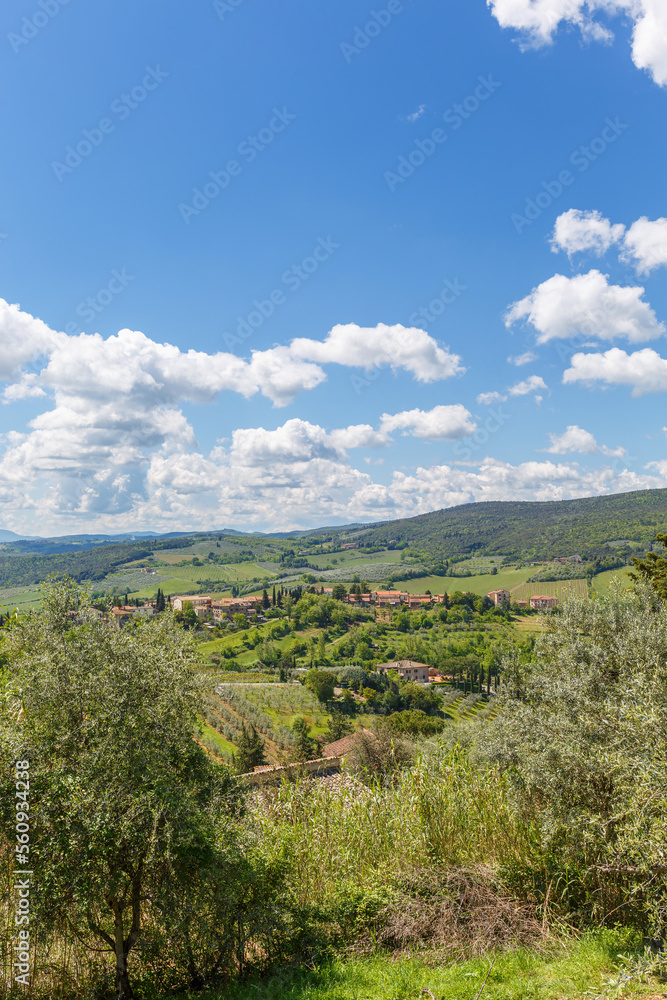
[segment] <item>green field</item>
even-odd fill
[[[538,595],[555,597],[562,601],[568,597],[586,598],[588,594],[588,588],[586,579],[579,579],[575,580],[545,581],[526,583],[516,586],[511,592],[512,599],[528,601],[530,597]]]
[[[360,553],[356,550],[319,555],[307,555],[308,560],[311,565],[322,569],[329,567],[333,569],[344,567],[351,567],[355,573],[362,575],[363,564],[372,565],[376,563],[395,564],[400,562],[401,551],[397,550],[384,550],[373,554]]]
[[[202,738],[211,740],[218,744],[222,752],[229,754],[235,753],[237,749],[234,744],[230,742],[207,723],[202,723]]]
[[[169,574],[183,581],[188,581],[191,585],[201,579],[236,583],[251,581],[255,578],[260,579],[275,575],[275,573],[261,567],[257,563],[222,564],[207,564],[200,566],[192,566],[174,567]]]
[[[40,592],[35,588],[28,590],[23,590],[19,588],[9,588],[0,591],[0,614],[3,608],[12,611],[17,608],[22,612],[39,607],[40,602]]]
[[[608,595],[611,582],[616,579],[620,581],[622,585],[625,589],[629,589],[632,585],[632,581],[629,577],[630,567],[606,571],[596,575],[593,579],[593,587],[596,592],[602,596]]]
[[[434,576],[396,582],[394,586],[409,593],[422,594],[428,589],[432,594],[451,593],[455,591],[469,592],[483,596],[494,590],[505,589],[510,590],[514,587],[525,582],[535,571],[535,567],[525,567],[521,569],[504,568],[496,574],[485,574],[467,577]]]

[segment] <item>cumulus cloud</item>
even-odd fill
[[[585,38],[608,43],[614,38],[608,26],[595,17],[597,13],[627,15],[633,23],[632,58],[638,68],[646,70],[658,85],[667,85],[667,8],[662,0],[487,0],[487,4],[502,28],[515,28],[520,34],[521,48],[538,48],[552,43],[560,25],[572,25],[580,29]]]
[[[642,217],[632,224],[625,235],[623,253],[623,259],[633,264],[640,274],[647,274],[661,265],[667,265],[667,218],[660,218],[651,222],[647,217]]]
[[[452,405],[439,405],[428,411],[417,409],[403,411],[393,415],[385,413],[381,419],[381,429],[385,432],[401,430],[415,437],[436,440],[457,440],[475,433],[477,427],[469,411],[461,403]]]
[[[512,304],[506,313],[505,321],[508,328],[521,321],[526,321],[537,331],[537,343],[542,344],[554,339],[569,338],[579,333],[605,340],[623,337],[634,343],[659,337],[665,332],[665,325],[659,322],[653,310],[642,298],[644,287],[610,285],[607,276],[594,269],[585,274],[569,277],[557,274],[541,284],[523,299]]]
[[[334,326],[324,341],[301,338],[293,340],[289,346],[290,357],[320,364],[336,364],[367,369],[379,366],[389,366],[393,371],[406,370],[417,380],[423,382],[432,382],[463,374],[465,370],[461,363],[461,358],[442,346],[423,330],[396,325],[390,326],[379,324],[375,327],[363,328],[353,324]]]
[[[533,362],[537,360],[537,354],[532,351],[527,351],[519,355],[513,357],[511,356],[507,358],[508,363],[518,366],[522,366]]]
[[[425,383],[462,374],[461,360],[423,331],[400,326],[364,328],[352,325],[334,327],[324,340],[300,338],[282,346],[252,351],[248,359],[224,352],[183,351],[175,345],[154,341],[141,332],[125,329],[110,337],[84,333],[73,337],[51,330],[43,322],[0,299],[0,380],[9,381],[2,397],[4,403],[40,397],[49,408],[33,420],[19,440],[6,441],[6,451],[0,463],[0,498],[25,496],[26,489],[35,488],[45,508],[70,512],[125,513],[145,501],[151,488],[149,478],[156,451],[163,453],[163,469],[174,451],[186,453],[196,447],[195,433],[181,410],[183,403],[201,404],[215,401],[221,392],[232,392],[249,400],[260,393],[278,407],[288,405],[298,394],[314,389],[326,379],[325,365],[334,364],[356,368],[383,364]],[[243,443],[249,455],[266,453],[268,463],[272,453],[299,456],[309,454],[314,461],[342,461],[348,447],[376,447],[389,442],[388,434],[363,425],[339,429],[330,434],[298,421],[276,432],[238,432],[232,444],[233,457]],[[184,464],[186,482],[204,481],[210,468],[195,460]],[[31,360],[40,371],[26,371],[23,366]]]
[[[7,303],[4,299],[0,299],[0,381],[8,381],[28,362],[47,354],[66,338],[64,334],[60,334],[50,329],[44,322],[21,310],[19,305]]]
[[[412,497],[413,514],[463,503],[499,500],[537,500],[546,501],[661,487],[665,481],[664,475],[648,475],[613,466],[604,466],[595,470],[582,468],[577,462],[565,463],[531,461],[515,465],[486,457],[476,469],[451,468],[445,465],[417,469],[412,475],[396,471],[389,490],[396,503],[404,512]],[[416,510],[414,498],[418,498]]]
[[[563,383],[570,384],[578,382],[591,384],[600,383],[608,385],[624,385],[632,387],[632,395],[636,397],[649,393],[667,391],[667,360],[661,357],[654,349],[646,348],[629,354],[617,347],[602,353],[585,354],[580,352],[572,356],[571,367],[564,372]]]
[[[43,397],[47,395],[45,391],[37,383],[38,375],[35,373],[23,373],[20,377],[18,381],[7,386],[4,391],[2,397],[5,404],[20,400]]]
[[[557,218],[551,240],[552,252],[564,251],[570,256],[575,253],[589,251],[599,256],[607,252],[611,246],[621,240],[625,231],[624,225],[618,224],[614,225],[598,211],[583,211],[571,209]]]
[[[651,220],[644,216],[634,222],[627,230],[623,224],[613,224],[598,211],[583,211],[571,209],[557,218],[551,242],[553,252],[564,251],[570,256],[577,252],[590,251],[600,256],[607,252],[614,245],[620,245],[620,258],[623,262],[631,264],[639,274],[648,274],[657,267],[667,265],[667,217]]]
[[[505,402],[507,399],[507,395],[497,391],[491,391],[478,394],[476,398],[477,403],[484,405],[491,405],[495,403]]]
[[[509,388],[508,392],[510,396],[523,396],[543,389],[544,391],[548,388],[542,377],[533,375]]]
[[[484,405],[490,405],[496,403],[506,402],[509,396],[517,397],[527,395],[541,390],[549,389],[541,376],[533,375],[523,380],[508,388],[505,393],[495,391],[480,393],[476,398],[478,403]],[[536,401],[541,401],[542,396],[536,396]]]
[[[559,435],[554,433],[549,434],[551,445],[545,449],[548,453],[558,454],[577,453],[589,455],[602,454],[612,457],[623,457],[626,453],[623,447],[613,449],[599,445],[592,433],[576,425],[569,425],[563,433]]]

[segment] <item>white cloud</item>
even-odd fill
[[[508,391],[510,396],[521,396],[526,395],[541,389],[545,390],[548,388],[542,377],[533,375],[511,387]]]
[[[581,468],[578,463],[528,462],[515,465],[487,458],[480,461],[478,468],[472,470],[442,466],[435,466],[428,469],[420,468],[412,475],[396,472],[389,490],[398,507],[404,511],[411,500],[414,514],[463,503],[499,500],[554,500],[663,487],[666,482],[665,475],[645,475],[608,465],[594,470]]]
[[[623,259],[632,263],[640,274],[647,274],[659,266],[667,264],[667,218],[660,218],[651,222],[647,217],[642,217],[631,225],[625,236],[624,245]]]
[[[549,434],[551,444],[545,451],[555,454],[579,453],[588,455],[601,454],[612,457],[621,457],[625,455],[625,449],[621,447],[614,449],[599,445],[592,433],[576,425],[569,425],[564,433],[559,435],[554,433]]]
[[[507,358],[508,363],[518,366],[522,366],[536,361],[538,356],[534,351],[527,351],[519,355],[513,357],[511,356]]]
[[[21,310],[19,305],[7,303],[4,299],[0,299],[0,381],[7,381],[28,362],[48,353],[66,338],[64,334],[59,334],[52,330],[42,321]]]
[[[338,460],[344,456],[343,447],[335,445],[324,428],[295,417],[273,431],[262,428],[237,429],[233,432],[230,456],[234,464],[247,466],[273,464],[280,465],[312,461],[318,459]]]
[[[507,396],[497,391],[491,391],[478,394],[476,398],[477,403],[484,405],[491,405],[495,403],[505,402],[507,400]]]
[[[595,19],[595,13],[626,15],[633,21],[632,59],[637,67],[646,70],[658,85],[667,85],[667,7],[663,0],[486,0],[501,27],[519,30],[522,48],[538,48],[552,43],[560,23],[577,26],[587,39],[610,42],[614,36],[606,25]]]
[[[383,433],[401,429],[415,437],[436,440],[457,440],[475,433],[477,427],[469,411],[461,403],[452,405],[439,405],[428,411],[417,409],[402,412],[392,415],[385,413],[380,420]]]
[[[590,383],[600,382],[610,385],[626,385],[632,387],[632,395],[636,397],[648,393],[667,391],[667,360],[663,358],[653,349],[645,348],[630,354],[618,348],[613,348],[603,353],[588,354],[578,353],[572,357],[571,367],[564,372],[563,382],[569,384],[577,382]]]
[[[336,429],[330,432],[330,437],[336,446],[342,449],[365,448],[373,448],[386,446],[392,440],[383,431],[377,432],[369,425],[352,425],[346,428]]]
[[[377,366],[389,366],[393,371],[405,370],[420,382],[432,382],[463,374],[465,370],[461,364],[461,358],[442,347],[426,332],[417,328],[407,328],[401,325],[388,326],[382,323],[370,328],[363,328],[353,324],[335,325],[323,342],[304,338],[294,339],[289,346],[290,356],[295,359],[301,359],[321,364],[337,364],[369,370]]]
[[[4,389],[3,402],[41,397],[48,409],[35,418],[20,439],[9,441],[0,464],[0,498],[13,496],[18,504],[28,489],[35,489],[45,510],[96,514],[128,512],[144,502],[151,488],[147,476],[157,453],[187,452],[196,447],[195,433],[180,408],[183,403],[213,403],[221,392],[232,392],[247,399],[261,393],[278,407],[288,404],[299,394],[313,389],[327,379],[323,365],[334,364],[355,368],[383,364],[410,373],[417,381],[430,382],[462,373],[461,361],[422,330],[382,326],[365,329],[352,325],[335,327],[323,341],[301,338],[285,345],[252,352],[248,360],[223,352],[183,351],[175,345],[156,342],[138,331],[126,329],[106,339],[97,334],[65,335],[51,330],[43,323],[0,299],[0,378],[14,380]],[[263,432],[262,445],[270,459],[271,450],[297,456],[311,449],[314,460],[341,461],[348,447],[378,447],[390,441],[386,433],[361,425],[328,433],[297,422],[278,432]],[[235,456],[243,441],[249,446],[252,433],[239,432],[231,449]],[[202,464],[190,462],[186,479],[201,475]],[[41,371],[20,371],[21,365],[36,359]],[[256,454],[261,445],[253,439]]]
[[[505,393],[494,391],[481,393],[476,397],[476,401],[480,404],[485,405],[506,402],[509,395],[514,397],[526,395],[542,389],[547,390],[548,388],[542,377],[534,375],[523,380],[508,388]],[[536,401],[541,402],[542,396],[535,396]]]
[[[6,387],[3,393],[3,403],[8,403],[29,398],[35,398],[47,396],[45,392],[37,383],[38,375],[35,373],[23,373],[20,377],[18,381]]]
[[[626,228],[621,224],[614,225],[598,211],[583,211],[571,209],[557,217],[551,241],[552,252],[564,251],[569,255],[579,252],[590,251],[600,256],[607,252],[611,246],[621,240]]]
[[[416,111],[406,117],[406,121],[411,123],[417,120],[423,116],[425,109],[425,104],[420,104]]]
[[[569,278],[558,273],[541,284],[523,299],[512,304],[506,314],[505,321],[508,328],[523,320],[531,324],[537,332],[537,342],[541,344],[557,338],[568,338],[580,333],[606,340],[623,337],[634,343],[658,337],[665,332],[665,325],[660,323],[650,305],[641,299],[645,288],[610,285],[607,276],[596,270],[592,270],[587,273]]]

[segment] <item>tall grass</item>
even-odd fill
[[[539,850],[537,833],[532,825],[523,821],[511,807],[504,779],[497,770],[475,771],[457,749],[441,759],[435,754],[421,756],[413,769],[400,772],[393,784],[368,787],[354,783],[330,786],[322,782],[304,781],[261,792],[255,801],[254,820],[260,842],[286,849],[290,858],[294,890],[302,903],[336,893],[343,882],[365,887],[375,885],[384,872],[397,874],[431,866],[467,866],[483,864],[524,862]]]

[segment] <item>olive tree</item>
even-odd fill
[[[485,761],[500,765],[509,776],[518,807],[537,822],[544,847],[581,863],[580,871],[597,873],[602,894],[607,875],[626,902],[641,901],[656,931],[662,931],[667,913],[667,824],[663,810],[667,795],[667,607],[652,588],[640,585],[635,592],[612,591],[608,599],[566,601],[561,610],[543,617],[544,630],[537,640],[530,661],[517,653],[506,658],[497,717],[480,730],[477,754]]]
[[[167,614],[117,630],[88,605],[86,595],[71,581],[51,583],[45,590],[41,610],[14,620],[4,630],[4,650],[9,662],[0,720],[0,744],[4,761],[30,761],[31,824],[30,867],[35,872],[31,898],[40,927],[109,951],[114,959],[118,996],[133,997],[127,962],[146,927],[160,921],[169,900],[218,869],[229,870],[239,798],[228,769],[212,760],[196,742],[202,694],[195,670],[197,660],[192,638]],[[8,792],[12,776],[6,768],[2,776]],[[8,812],[3,824],[13,840]]]

